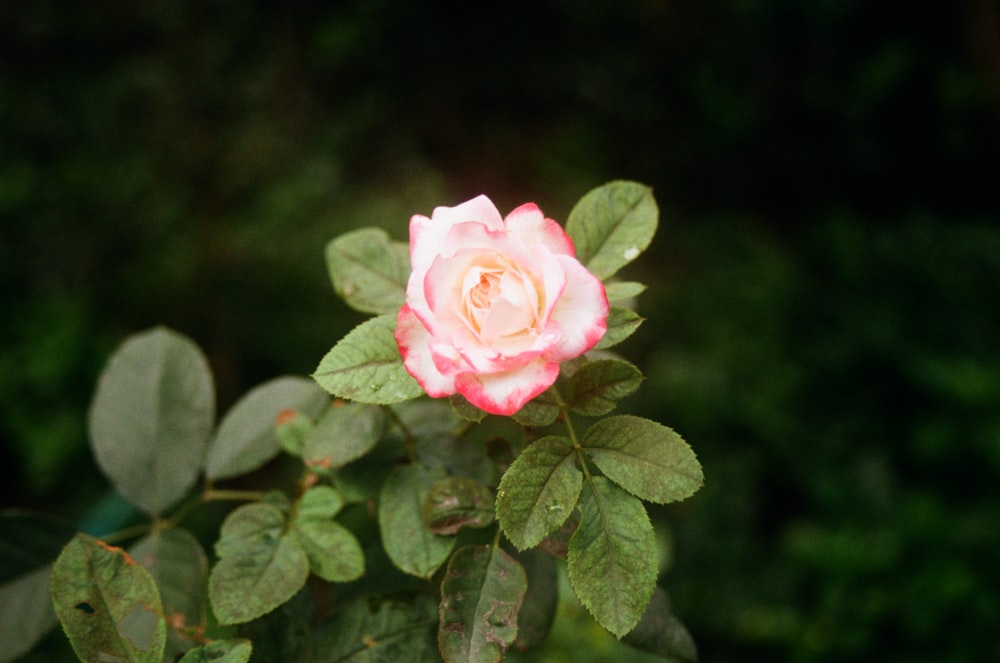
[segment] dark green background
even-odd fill
[[[250,386],[281,373],[309,373],[329,347],[362,318],[335,299],[322,263],[324,242],[347,228],[379,224],[403,240],[410,215],[486,193],[505,211],[530,199],[559,221],[586,190],[611,178],[630,178],[653,185],[663,215],[654,247],[625,274],[652,285],[639,304],[649,322],[622,349],[650,378],[627,408],[671,425],[689,440],[705,466],[707,486],[689,502],[655,512],[672,531],[674,568],[662,579],[707,662],[970,661],[1000,660],[1000,227],[1000,12],[992,1],[916,2],[749,0],[578,2],[316,2],[47,0],[0,3],[0,448],[2,505],[44,510],[86,524],[115,512],[86,446],[86,406],[106,355],[128,334],[164,322],[204,346],[216,375],[221,411]],[[575,661],[602,656],[584,644]]]

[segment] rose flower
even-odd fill
[[[488,197],[480,196],[454,207],[435,207],[431,217],[413,215],[410,225],[410,251],[412,268],[395,335],[406,369],[432,398],[459,393],[483,411],[510,416],[556,381],[560,363],[591,350],[605,334],[608,304],[603,284],[576,259],[573,243],[558,223],[546,217],[533,202],[522,205],[503,218]]]

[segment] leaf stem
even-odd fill
[[[263,491],[239,490],[217,489],[209,487],[203,492],[203,498],[205,502],[218,501],[253,501],[262,500],[267,494]]]
[[[582,447],[577,436],[570,414],[568,405],[563,399],[554,384],[550,389],[560,410],[570,439],[573,445],[582,470],[588,483],[592,484],[592,476]]]
[[[385,405],[384,407],[390,418],[400,429],[404,437],[404,445],[407,456],[411,463],[417,462],[416,439],[405,423],[398,414],[391,406]]]

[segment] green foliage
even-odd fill
[[[438,639],[443,658],[450,663],[466,662],[485,663],[501,661],[506,650],[515,640],[518,628],[518,613],[527,588],[527,580],[524,570],[516,560],[500,548],[493,546],[465,546],[452,555],[441,585],[441,612]]]
[[[56,613],[79,658],[86,663],[102,663],[110,659],[134,663],[161,663],[166,641],[166,626],[158,589],[148,571],[125,553],[87,535],[80,534],[66,546],[53,567],[51,581],[52,597]]]
[[[611,348],[625,340],[633,334],[645,320],[633,310],[618,306],[611,306],[607,322],[607,332],[595,348],[601,350]]]
[[[131,502],[151,514],[161,514],[185,495],[197,479],[214,423],[214,393],[211,372],[200,349],[189,339],[162,327],[130,337],[113,355],[101,376],[90,412],[90,435],[95,458],[118,491]]]
[[[329,243],[327,257],[334,288],[359,310],[381,314],[351,330],[321,361],[312,381],[288,376],[264,382],[236,401],[216,426],[211,375],[199,348],[177,333],[160,327],[129,339],[113,354],[95,395],[91,419],[95,452],[114,487],[152,518],[108,537],[135,540],[127,553],[89,536],[61,526],[21,514],[4,514],[0,526],[25,542],[0,547],[1,591],[29,606],[22,616],[4,615],[0,628],[25,632],[12,652],[28,649],[53,622],[36,597],[48,579],[47,561],[60,552],[50,580],[58,620],[83,660],[282,661],[400,661],[491,662],[544,644],[559,606],[558,560],[565,559],[572,591],[603,628],[620,638],[635,628],[635,645],[662,656],[691,660],[694,646],[655,587],[659,569],[656,537],[641,500],[662,503],[684,499],[699,488],[702,470],[689,446],[669,428],[630,414],[605,417],[645,379],[638,367],[620,358],[582,356],[562,364],[557,382],[511,417],[489,417],[461,397],[429,400],[404,367],[393,337],[407,270],[406,252],[382,231],[363,228]],[[644,186],[619,183],[594,191],[575,212],[573,226],[589,262],[610,276],[634,258],[655,226],[655,208]],[[243,503],[223,513],[210,559],[200,538],[181,525],[200,506],[235,500]],[[631,334],[642,319],[625,308],[612,310],[607,346]],[[245,487],[268,464],[289,474],[262,491]],[[644,288],[626,281],[613,296],[630,299]],[[598,417],[587,429],[578,428],[580,417]],[[620,243],[636,247],[615,258]]]
[[[392,404],[416,398],[423,393],[419,385],[405,370],[393,335],[396,324],[396,315],[385,314],[362,323],[343,338],[324,356],[314,374],[316,381],[333,395],[360,403],[375,404]]]

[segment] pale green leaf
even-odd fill
[[[649,245],[656,231],[659,212],[650,188],[639,183],[626,181],[613,181],[592,190],[583,196],[567,217],[566,230],[574,243],[578,260],[602,281],[614,275],[617,271],[640,255]]]
[[[315,422],[305,414],[295,409],[289,409],[280,413],[275,423],[275,434],[282,449],[293,456],[301,457],[306,438],[315,426]]]
[[[547,436],[530,443],[505,472],[499,484],[496,506],[497,517],[506,536],[519,550],[533,547],[564,522],[574,509],[581,490],[582,475],[576,466],[576,456],[570,439],[554,436]]]
[[[600,350],[607,349],[616,345],[625,340],[635,332],[645,319],[630,309],[611,305],[607,322],[607,329],[605,334],[594,348]]]
[[[0,661],[6,662],[13,661],[30,651],[57,623],[50,592],[50,579],[52,564],[47,564],[7,581],[0,586]]]
[[[214,387],[209,367],[200,349],[189,339],[168,329],[159,327],[128,338],[116,351],[101,374],[89,414],[89,427],[92,446],[98,464],[121,495],[148,513],[161,514],[184,496],[197,480],[214,422]]]
[[[696,646],[690,633],[672,612],[668,595],[662,588],[657,587],[648,606],[638,625],[623,638],[624,642],[640,650],[649,652],[666,659],[687,663],[695,663],[698,659]]]
[[[567,386],[567,399],[571,409],[587,416],[599,416],[614,410],[618,401],[635,392],[644,378],[640,370],[629,362],[617,359],[604,359],[588,363],[581,367],[570,379]]]
[[[180,623],[190,627],[204,624],[206,607],[204,593],[205,584],[208,574],[208,561],[200,542],[189,532],[181,528],[175,528],[148,535],[133,545],[129,552],[132,557],[149,571],[160,592],[164,613],[172,623]]]
[[[391,240],[383,229],[376,228],[362,228],[342,235],[328,243],[326,250],[327,265],[335,290],[349,306],[361,312],[379,314],[397,312],[405,302],[405,292],[410,273],[409,244]]]
[[[437,481],[432,486],[424,502],[423,515],[424,521],[434,534],[445,535],[455,534],[463,527],[483,528],[494,522],[494,495],[488,486],[467,477],[454,476]]]
[[[570,541],[567,560],[569,579],[574,591],[583,604],[599,623],[619,638],[634,628],[644,613],[654,589],[658,572],[655,534],[642,502],[603,477],[593,477],[584,487],[580,501],[581,523]]]
[[[275,457],[281,450],[275,429],[279,415],[288,410],[297,410],[312,418],[318,417],[330,401],[329,395],[311,380],[301,377],[287,376],[274,379],[257,386],[236,402],[223,418],[207,452],[205,463],[206,477],[215,480],[243,475],[257,469]]]
[[[224,521],[215,548],[220,560],[212,570],[209,580],[209,599],[220,624],[243,623],[264,615],[287,601],[305,584],[309,571],[309,560],[304,550],[285,533],[285,513],[273,504],[253,503],[236,508]]]
[[[493,663],[501,661],[508,646],[513,643],[517,635],[518,613],[528,587],[524,570],[518,562],[501,548],[492,546],[466,546],[455,552],[450,561],[441,585],[440,624],[437,638],[445,663]]]
[[[430,489],[436,481],[445,477],[443,469],[430,469],[415,463],[395,467],[385,481],[379,495],[378,514],[379,526],[385,551],[397,568],[409,574],[428,579],[447,558],[454,545],[454,537],[435,535],[425,524],[422,516],[423,506]]]
[[[358,541],[350,531],[333,520],[333,516],[340,511],[344,504],[343,499],[336,490],[328,486],[316,486],[307,491],[299,500],[291,526],[290,533],[308,557],[310,568],[316,575],[333,582],[347,582],[359,578],[364,572],[364,554]]]
[[[607,477],[640,498],[658,503],[665,503],[683,500],[695,493],[703,483],[702,468],[690,446],[673,430],[654,421],[629,415],[621,415],[598,421],[585,434],[582,444],[588,455]]]
[[[228,639],[226,640],[217,640],[210,643],[193,649],[187,652],[179,663],[247,663],[252,653],[252,645],[250,641],[245,639]]]
[[[146,569],[119,548],[110,546],[86,534],[78,534],[66,546],[54,565],[51,578],[51,591],[56,613],[78,657],[86,663],[105,663],[110,660],[125,663],[161,663],[166,641],[166,627],[160,597],[153,579]]]
[[[339,468],[365,455],[376,445],[385,430],[385,415],[380,407],[357,403],[342,403],[338,402],[325,411],[303,442],[302,457],[308,465],[326,468]]]
[[[313,376],[322,387],[335,396],[362,403],[377,404],[391,404],[413,399],[425,393],[420,386],[405,369],[394,335],[396,324],[396,314],[386,314],[366,321],[347,334],[322,359]]]
[[[637,282],[619,281],[605,284],[606,295],[609,302],[615,302],[629,300],[643,293],[648,288],[645,284]]]

